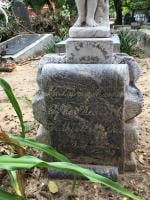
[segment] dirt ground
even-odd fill
[[[150,58],[136,58],[138,62],[141,66],[142,73],[140,78],[137,84],[138,88],[143,92],[144,102],[144,107],[142,112],[139,117],[140,126],[139,145],[136,154],[138,162],[138,169],[137,173],[127,173],[123,175],[120,175],[119,180],[120,183],[131,191],[138,195],[144,200],[150,200]],[[17,98],[21,106],[24,115],[24,119],[26,127],[26,133],[28,137],[33,137],[36,135],[37,123],[34,119],[32,113],[32,97],[38,89],[36,82],[37,64],[38,61],[28,61],[23,63],[17,64],[15,70],[10,73],[0,73],[0,77],[4,78],[6,80],[10,83]],[[27,192],[27,199],[34,200],[34,199],[41,200],[54,199],[59,200],[63,200],[70,199],[69,195],[71,187],[71,181],[63,181],[57,180],[56,182],[59,189],[59,192],[54,195],[50,195],[48,188],[48,180],[46,176],[43,176],[39,169],[35,169],[28,172],[27,179],[26,194]],[[109,189],[97,184],[93,184],[83,181],[78,181],[75,200],[119,200],[123,199],[120,195],[113,192]],[[2,89],[0,89],[0,126],[7,132],[11,133],[18,132],[20,128],[19,127],[18,119]],[[1,182],[1,186],[9,187],[9,181],[4,178]]]

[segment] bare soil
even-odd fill
[[[136,152],[136,156],[138,161],[138,171],[135,173],[127,173],[119,176],[119,183],[120,183],[131,191],[140,196],[144,200],[150,200],[150,58],[136,58],[138,62],[141,66],[142,73],[140,78],[138,81],[137,86],[143,93],[144,100],[144,104],[143,111],[138,118],[140,123],[139,146]],[[76,195],[73,199],[69,196],[71,188],[72,182],[68,180],[56,180],[57,185],[59,190],[56,194],[50,194],[48,187],[48,179],[44,172],[38,169],[33,169],[26,173],[27,178],[26,189],[27,199],[34,200],[45,200],[49,199],[62,200],[72,200],[70,199],[79,200],[119,200],[123,199],[123,197],[107,188],[100,185],[90,183],[86,181],[78,181],[76,191]],[[17,64],[13,72],[9,73],[0,73],[0,77],[4,78],[6,80],[10,83],[17,98],[21,106],[24,115],[24,119],[26,126],[26,131],[27,137],[34,138],[36,134],[38,123],[34,120],[32,112],[32,102],[31,104],[32,97],[38,89],[36,82],[37,64],[38,61],[29,61]],[[1,88],[0,91],[0,126],[8,133],[15,133],[19,132],[19,123],[16,115],[7,98]],[[9,179],[1,178],[0,182],[1,186],[9,190],[10,186]]]

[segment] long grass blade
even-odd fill
[[[98,175],[92,171],[81,167],[77,165],[71,163],[63,162],[51,162],[53,163],[43,161],[35,157],[31,156],[24,156],[19,158],[15,158],[7,155],[5,156],[0,156],[0,168],[3,169],[9,170],[13,170],[30,169],[34,167],[45,168],[50,168],[55,169],[72,172],[73,173],[76,175],[84,176],[90,180],[92,182],[99,183],[111,188],[112,189],[117,192],[122,194],[133,199],[134,200],[140,200],[140,198],[136,196],[132,193],[130,192],[126,189],[122,187],[118,184],[102,176]]]
[[[21,170],[19,171],[8,171],[10,179],[11,179],[11,185],[13,189],[17,195],[22,197],[25,198],[24,187],[24,180],[22,171]]]
[[[18,196],[22,196],[21,192],[17,179],[17,175],[16,171],[8,171],[9,176],[11,180],[11,185],[13,189]]]
[[[59,161],[66,162],[71,162],[67,157],[63,155],[58,152],[53,148],[49,146],[38,142],[34,140],[31,140],[16,136],[12,135],[9,136],[16,140],[22,145],[33,148],[40,151],[41,152],[45,153],[50,156],[54,158]]]
[[[19,119],[22,130],[21,135],[24,139],[25,136],[25,128],[23,120],[23,115],[20,107],[17,101],[15,96],[14,95],[10,85],[4,80],[5,79],[0,78],[0,85],[4,90],[6,94],[10,101],[10,102],[12,105]]]

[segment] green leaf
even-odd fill
[[[68,158],[58,152],[53,148],[48,146],[49,145],[42,144],[36,141],[27,139],[20,137],[12,135],[8,135],[11,137],[15,139],[21,144],[28,147],[31,147],[45,153],[50,156],[58,160],[59,161],[67,162],[71,162]]]
[[[8,171],[8,173],[10,177],[11,181],[11,185],[14,190],[15,191],[17,195],[22,196],[18,181],[17,180],[17,175],[16,171]]]
[[[131,55],[133,49],[137,42],[137,40],[136,36],[131,33],[127,30],[120,30],[117,32],[120,39],[121,47],[120,47],[122,52],[124,52],[130,55]]]
[[[7,155],[5,156],[0,156],[0,168],[2,169],[9,170],[13,170],[30,169],[34,167],[45,168],[49,168],[61,170],[71,172],[75,174],[75,175],[84,176],[92,182],[99,183],[111,188],[112,189],[117,192],[122,194],[133,199],[134,200],[140,200],[140,198],[136,196],[132,193],[130,192],[126,189],[122,187],[118,184],[102,176],[98,175],[92,171],[81,167],[77,165],[71,163],[63,162],[51,162],[53,163],[43,161],[35,157],[31,156],[24,156],[19,158],[15,158]]]
[[[0,200],[24,200],[22,198],[18,196],[4,191],[0,189]]]
[[[0,85],[4,90],[6,94],[9,99],[9,100],[13,107],[19,119],[22,130],[21,136],[24,137],[25,137],[25,129],[24,125],[22,112],[20,107],[14,95],[10,85],[4,80],[5,79],[0,78]]]

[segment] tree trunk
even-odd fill
[[[114,0],[114,4],[116,12],[116,19],[115,24],[120,25],[122,24],[122,4],[121,0]]]
[[[55,4],[55,0],[47,0],[47,5],[48,3],[49,10],[55,11],[56,7]]]

